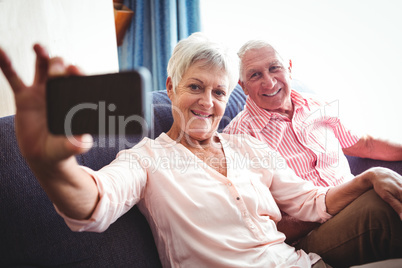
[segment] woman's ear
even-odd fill
[[[172,100],[172,95],[174,94],[173,90],[173,86],[171,77],[168,77],[166,81],[166,85],[167,93],[168,97]]]

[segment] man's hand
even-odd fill
[[[329,189],[326,196],[326,200],[327,212],[332,215],[336,214],[350,203],[368,190],[372,189],[386,202],[396,211],[401,219],[402,221],[402,176],[399,174],[389,169],[378,167],[372,168],[358,175],[353,179],[335,187]]]
[[[366,171],[367,175],[371,182],[376,193],[396,211],[402,220],[402,176],[399,174],[391,170],[386,168],[376,167],[377,168],[372,168]]]

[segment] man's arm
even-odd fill
[[[357,176],[352,180],[332,188],[327,192],[326,199],[327,212],[332,215],[335,215],[350,203],[365,192],[373,188],[378,195],[394,209],[402,220],[402,176],[395,172],[389,169],[376,167],[378,168],[372,168],[364,172]]]
[[[291,244],[301,238],[305,236],[314,229],[321,225],[319,224],[321,223],[313,222],[307,222],[299,220],[287,214],[282,212],[282,218],[277,224],[277,228],[278,230],[286,235],[286,239],[285,242],[289,244]]]
[[[402,161],[402,144],[398,144],[398,143],[380,139],[371,137],[373,136],[366,135],[361,138],[357,143],[352,146],[348,148],[343,149],[344,154],[351,156],[381,160],[390,161]]]

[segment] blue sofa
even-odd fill
[[[145,219],[136,207],[132,209],[113,224],[103,233],[75,233],[69,230],[62,219],[55,211],[53,206],[33,175],[19,151],[14,132],[14,116],[0,118],[0,267],[150,267],[161,267],[158,255],[150,229]],[[143,137],[137,136],[129,136],[120,138],[94,137],[97,145],[87,153],[76,157],[78,162],[91,168],[97,170],[113,160],[119,150],[132,145],[139,141]],[[154,127],[149,136],[156,137],[162,132],[168,131],[172,123],[170,103],[165,91],[152,92]],[[241,110],[245,102],[245,97],[242,89],[238,86],[231,95],[224,117],[220,125],[220,130]],[[357,174],[372,166],[385,166],[402,173],[402,162],[385,162],[349,157],[353,174]],[[306,91],[300,84],[295,82],[293,86],[300,91]]]

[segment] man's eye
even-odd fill
[[[259,76],[260,76],[260,72],[256,72],[256,73],[251,74],[250,78],[255,78]]]
[[[274,66],[270,67],[269,71],[270,69],[270,72],[274,72],[279,70],[283,67],[279,66]]]

